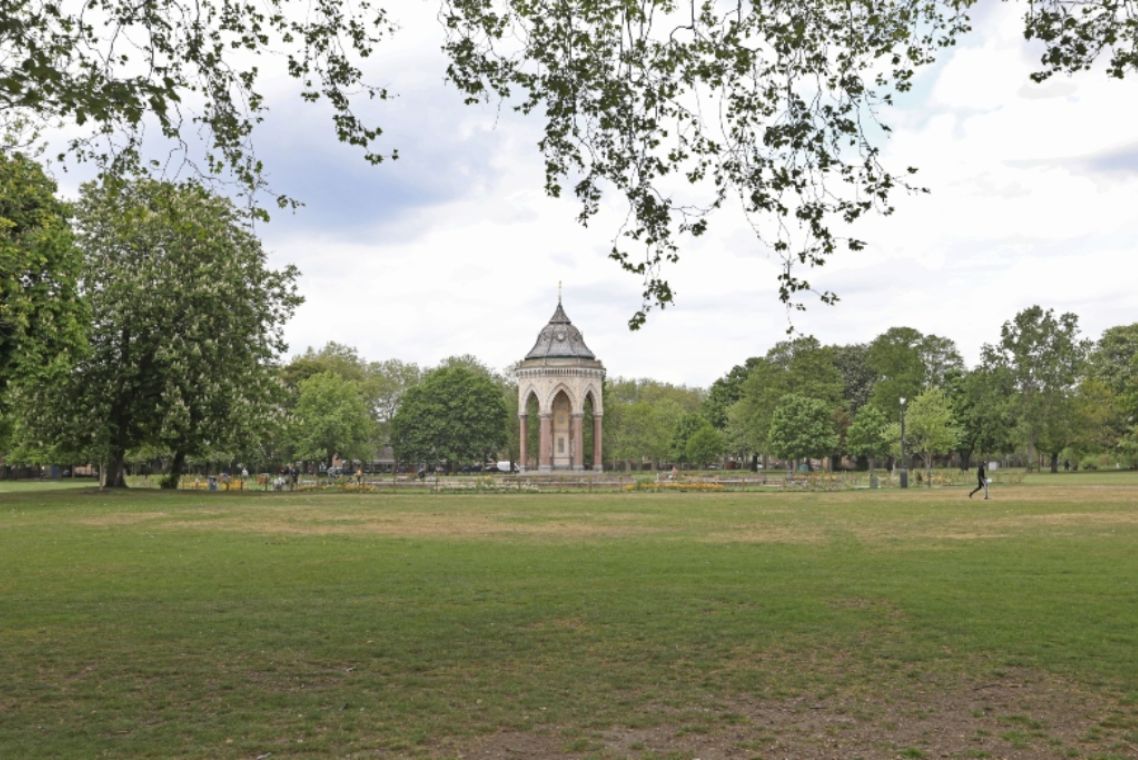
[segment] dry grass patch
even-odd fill
[[[119,512],[79,518],[74,521],[76,524],[94,527],[109,527],[140,524],[169,518],[169,513],[161,511],[151,512]]]
[[[811,526],[792,527],[779,525],[748,525],[734,530],[714,532],[703,536],[700,540],[707,543],[742,543],[765,544],[810,545],[823,543],[828,540],[825,531]]]
[[[290,510],[273,512],[247,511],[228,513],[221,519],[206,521],[183,519],[168,520],[155,526],[173,530],[189,529],[272,534],[324,536],[329,535],[366,535],[399,538],[487,539],[521,537],[577,539],[588,538],[604,539],[647,535],[657,530],[647,526],[615,524],[586,517],[538,522],[520,521],[515,513],[454,512],[442,514],[409,512],[356,512],[338,514],[317,510]],[[116,516],[107,516],[108,524],[114,521]]]
[[[448,739],[428,753],[434,757],[459,757],[481,760],[522,757],[563,758],[645,758],[676,757],[722,760],[751,757],[785,757],[800,760],[831,760],[838,758],[999,758],[1009,760],[1138,757],[1138,746],[1134,742],[1138,708],[1116,696],[1091,691],[1049,674],[1019,669],[981,679],[967,677],[949,682],[939,679],[876,691],[838,689],[824,695],[801,695],[786,699],[761,699],[745,696],[726,697],[709,704],[682,705],[682,699],[642,705],[644,720],[632,725],[595,728],[543,726],[530,731],[502,731],[481,737]]]
[[[1099,512],[1061,513],[1026,515],[1015,518],[1004,518],[998,522],[1024,526],[1035,525],[1062,526],[1075,526],[1080,527],[1096,525],[1138,525],[1138,510],[1131,512]]]

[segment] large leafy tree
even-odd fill
[[[837,449],[838,441],[831,410],[824,401],[791,393],[783,397],[774,410],[771,419],[769,437],[771,451],[777,456],[791,461],[796,465],[800,459],[827,457]]]
[[[308,348],[304,353],[293,358],[282,370],[282,378],[291,398],[291,405],[297,403],[300,387],[304,380],[325,372],[330,372],[354,384],[366,403],[373,427],[372,438],[375,445],[387,445],[390,441],[390,425],[402,394],[421,379],[422,372],[416,364],[393,359],[382,361],[369,361],[360,356],[355,348],[331,341],[319,349]]]
[[[657,467],[662,461],[670,459],[675,453],[673,448],[675,431],[684,415],[682,407],[672,399],[640,400],[615,404],[606,399],[605,451],[613,461],[621,460],[628,464],[647,460]]]
[[[843,404],[844,379],[835,362],[834,348],[822,345],[815,337],[807,336],[776,343],[764,357],[780,370],[780,384],[786,391],[822,401],[835,410]]]
[[[686,416],[697,414],[703,405],[705,395],[701,390],[650,380],[617,378],[606,383],[604,404],[605,408],[604,443],[605,452],[613,462],[622,460],[627,464],[646,460],[656,465],[678,455],[675,447],[677,430]]]
[[[384,441],[390,442],[390,425],[402,397],[408,389],[420,382],[424,372],[417,364],[396,359],[369,362],[369,383],[368,387],[374,409],[381,426],[381,435]]]
[[[688,439],[685,446],[685,460],[698,466],[705,466],[718,460],[723,454],[726,448],[726,444],[723,434],[709,423],[705,421]]]
[[[847,413],[852,416],[856,415],[861,408],[868,403],[876,376],[868,358],[868,346],[863,344],[830,346],[833,362],[843,379],[843,402]]]
[[[305,352],[292,358],[281,370],[281,376],[287,388],[297,391],[304,381],[318,374],[331,373],[356,384],[362,388],[368,380],[367,363],[358,353],[355,348],[331,340],[319,349],[307,348]]]
[[[760,360],[756,361],[743,385],[741,397],[731,415],[734,428],[732,438],[736,443],[745,442],[751,451],[766,455],[772,452],[770,438],[771,422],[775,410],[786,395],[792,394],[817,400],[830,410],[830,415],[836,419],[843,405],[844,380],[834,361],[833,349],[823,346],[813,337],[802,337],[794,340],[779,342]]]
[[[1016,394],[1016,415],[1027,447],[1030,466],[1034,466],[1038,451],[1049,454],[1051,471],[1057,472],[1060,453],[1074,435],[1076,422],[1074,398],[1090,344],[1079,336],[1078,317],[1071,312],[1059,315],[1035,305],[1021,311],[1002,326],[1000,343],[993,345],[984,345],[983,352],[985,364],[1008,369]]]
[[[924,369],[924,388],[945,388],[965,372],[964,362],[954,341],[950,339],[932,334],[924,335],[918,346],[918,350]]]
[[[374,429],[369,408],[360,384],[331,371],[323,371],[300,381],[297,400],[292,413],[291,426],[295,453],[298,458],[311,461],[322,461],[331,466],[335,454],[350,460],[367,460],[374,452]]]
[[[869,400],[888,417],[899,409],[900,398],[914,399],[925,385],[925,370],[920,351],[920,344],[924,337],[919,331],[908,327],[893,327],[875,338],[868,346],[867,362],[876,376]]]
[[[688,443],[692,436],[704,427],[711,425],[704,416],[698,413],[689,412],[681,416],[677,421],[673,431],[671,447],[671,457],[674,462],[694,462],[688,456]]]
[[[459,464],[463,462],[482,461],[496,454],[506,443],[507,412],[501,389],[486,375],[461,364],[437,368],[427,373],[420,383],[407,390],[392,421],[393,444],[400,461],[408,462]]]
[[[877,408],[867,405],[858,410],[847,432],[846,448],[853,456],[867,456],[871,473],[875,469],[876,459],[887,455],[894,440],[889,436],[889,421]]]
[[[91,312],[89,349],[62,383],[28,390],[28,430],[31,440],[55,442],[57,450],[101,462],[103,486],[123,486],[127,454],[143,446],[166,454],[170,463],[166,485],[176,485],[187,459],[221,449],[233,451],[251,446],[273,415],[280,384],[272,364],[285,347],[281,328],[301,301],[295,290],[296,269],[269,270],[260,244],[234,205],[197,185],[146,181],[127,183],[110,181],[84,186],[76,215],[79,243],[84,253],[82,292]]]
[[[1138,423],[1138,323],[1117,326],[1106,329],[1090,353],[1089,374],[1108,391],[1113,399],[1113,414],[1106,421],[1114,437],[1121,438]]]
[[[1127,431],[1124,425],[1120,425],[1120,400],[1113,390],[1100,379],[1092,376],[1084,378],[1077,388],[1073,402],[1073,433],[1068,442],[1068,451],[1078,459],[1084,455],[1116,450]]]
[[[953,379],[947,390],[959,429],[957,448],[963,468],[970,469],[972,456],[999,454],[1012,450],[1016,426],[1015,383],[1008,367],[983,364]]]
[[[714,426],[719,429],[725,429],[728,423],[728,409],[741,398],[743,385],[749,373],[756,363],[762,361],[757,357],[750,357],[742,364],[736,365],[726,374],[713,382],[703,403],[702,414]]]
[[[782,371],[764,356],[753,363],[743,384],[737,401],[728,408],[728,437],[736,454],[752,455],[769,453],[768,438],[771,415],[781,395],[788,391],[782,383]]]
[[[56,186],[37,163],[21,155],[0,153],[0,416],[3,412],[3,395],[10,381],[17,375],[39,375],[41,381],[53,371],[64,370],[82,344],[85,316],[77,294],[77,284],[82,258],[74,242],[66,205],[56,198]]]
[[[931,487],[932,464],[936,455],[950,452],[957,444],[959,432],[948,397],[941,388],[934,387],[926,390],[916,397],[908,407],[905,418],[907,426],[907,444],[924,459],[926,470],[926,484]]]
[[[912,399],[929,387],[944,387],[964,372],[964,363],[953,341],[943,337],[924,333],[909,327],[892,327],[877,337],[869,344],[866,359],[867,363],[876,376],[869,400],[888,416],[899,408],[901,398]]]

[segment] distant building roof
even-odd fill
[[[585,343],[581,332],[573,326],[566,314],[559,299],[556,309],[548,324],[541,331],[534,346],[526,356],[525,359],[562,358],[578,358],[594,360],[595,356]]]

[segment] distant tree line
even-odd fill
[[[930,469],[934,462],[951,460],[967,469],[976,458],[1013,458],[1029,468],[1045,467],[1057,472],[1062,462],[1071,467],[1134,466],[1138,459],[1138,324],[1111,327],[1095,342],[1080,336],[1077,315],[1031,306],[1003,324],[996,341],[983,347],[979,365],[968,369],[952,340],[906,327],[890,328],[867,344],[826,346],[809,337],[778,343],[762,357],[751,357],[712,384],[703,407],[703,416],[724,434],[729,452],[756,465],[770,458],[826,460],[844,455],[872,462],[900,454],[900,415],[906,415],[906,449]]]
[[[271,270],[252,228],[252,215],[197,184],[106,178],[84,185],[77,203],[64,203],[39,165],[20,154],[0,155],[0,453],[5,464],[96,464],[104,486],[122,486],[132,463],[158,468],[171,488],[189,467],[207,465],[267,470],[289,463],[374,462],[388,446],[401,465],[450,469],[518,456],[517,393],[511,368],[496,372],[471,356],[451,357],[432,369],[394,359],[368,361],[352,347],[332,342],[284,361],[283,326],[301,302],[295,269]],[[967,368],[953,340],[906,327],[892,327],[866,344],[825,345],[810,336],[779,342],[763,355],[747,358],[703,390],[644,379],[609,378],[604,389],[604,464],[607,469],[678,466],[875,466],[900,456],[901,414],[905,414],[906,452],[928,470],[940,462],[970,467],[977,458],[1010,458],[1030,468],[1133,466],[1138,462],[1138,323],[1109,328],[1096,342],[1080,335],[1077,315],[1031,306],[1004,323],[975,368]]]

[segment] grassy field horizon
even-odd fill
[[[1133,758],[1138,752],[1138,479],[1133,473],[1031,474],[984,502],[957,488],[815,493],[663,494],[409,494],[122,492],[0,487],[0,756],[9,757],[788,757]]]

